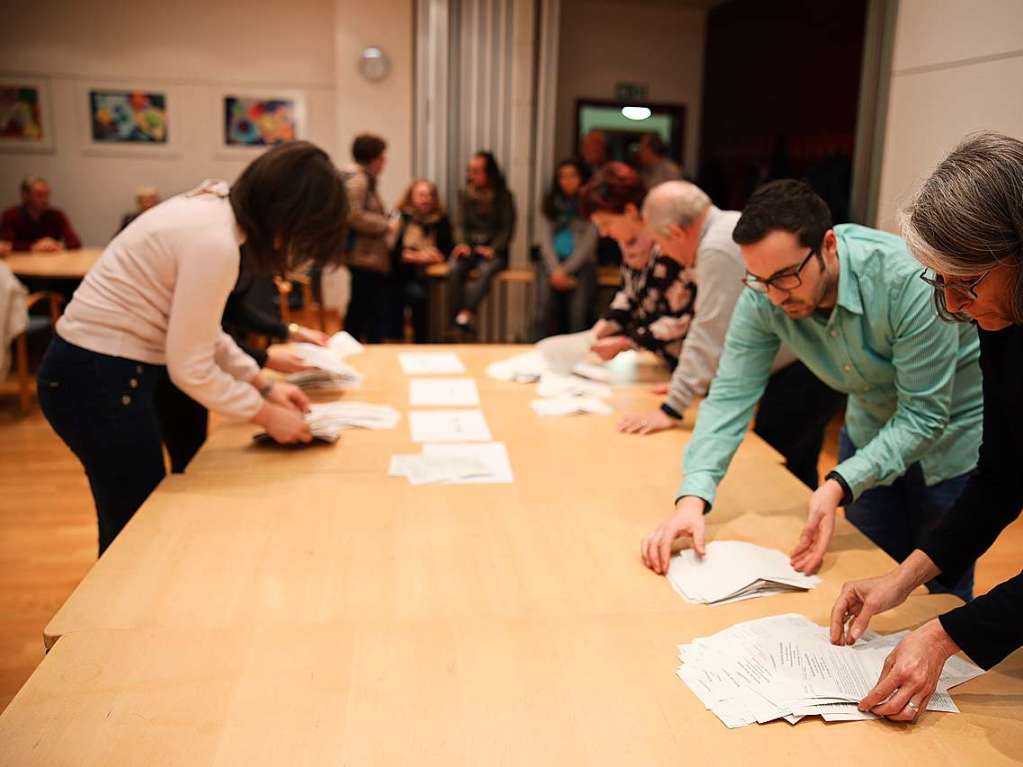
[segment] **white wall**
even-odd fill
[[[1023,2],[1016,0],[901,0],[898,14],[879,199],[878,227],[895,231],[898,211],[934,167],[968,132],[990,128],[1023,139]]]
[[[46,2],[0,3],[0,29],[7,30],[0,74],[44,75],[50,82],[56,144],[53,154],[0,152],[0,206],[16,203],[18,179],[33,172],[51,180],[54,204],[67,211],[87,245],[103,245],[113,233],[123,212],[133,207],[133,191],[138,184],[156,184],[166,196],[188,188],[207,176],[233,180],[248,161],[245,157],[225,159],[219,149],[221,122],[219,96],[228,91],[296,90],[305,95],[308,118],[308,137],[339,159],[335,115],[334,0],[295,0],[288,4],[246,2],[242,0],[177,0],[173,3],[127,3],[116,0],[50,0]],[[169,131],[176,147],[172,156],[156,158],[88,154],[85,150],[84,90],[89,84],[150,87],[168,92],[171,112]]]
[[[685,135],[685,165],[690,172],[697,167],[698,133],[700,123],[706,11],[653,0],[563,0],[560,27],[556,153],[559,158],[571,154],[574,147],[575,103],[578,98],[614,99],[614,83],[621,81],[648,83],[650,101],[684,103],[688,109]]]
[[[349,163],[351,142],[355,135],[364,132],[376,133],[388,141],[387,164],[378,187],[385,205],[393,205],[412,177],[413,53],[413,0],[336,0],[336,16],[331,25],[334,35],[335,61],[332,74],[336,90],[337,100],[334,117],[337,152],[335,159],[341,164]],[[372,84],[359,75],[357,65],[360,52],[370,45],[382,48],[391,60],[391,74],[382,81]]]

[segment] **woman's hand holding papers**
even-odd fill
[[[669,517],[652,533],[644,539],[641,545],[641,556],[645,565],[656,573],[663,575],[667,572],[671,557],[671,548],[675,539],[684,534],[692,537],[693,549],[702,557],[705,553],[705,525],[704,518],[705,500],[695,496],[684,496],[676,502],[675,512]]]
[[[861,711],[868,711],[895,721],[913,722],[926,707],[935,690],[946,661],[961,650],[945,631],[938,619],[933,619],[905,637],[886,658],[879,681],[858,706]]]
[[[793,568],[807,575],[815,573],[819,569],[831,540],[834,530],[836,512],[844,494],[842,486],[835,480],[829,479],[816,490],[811,497],[808,508],[808,518],[803,530],[798,544],[791,554],[791,563]]]

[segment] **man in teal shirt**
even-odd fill
[[[804,182],[785,180],[764,185],[751,197],[733,232],[747,269],[746,290],[735,307],[718,371],[700,411],[693,436],[684,456],[684,477],[673,513],[642,544],[644,564],[659,573],[667,572],[673,540],[681,534],[691,535],[696,552],[704,554],[704,515],[714,501],[715,491],[743,437],[770,374],[770,365],[782,341],[826,384],[849,395],[838,465],[810,498],[807,523],[791,558],[795,569],[809,573],[817,570],[831,539],[837,507],[845,504],[847,518],[899,562],[910,553],[927,527],[956,500],[977,460],[982,426],[981,376],[978,364],[979,348],[975,327],[942,322],[933,308],[931,288],[918,278],[920,269],[899,237],[853,224],[832,227],[827,205]],[[972,567],[952,591],[966,599],[972,597]]]

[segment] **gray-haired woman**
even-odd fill
[[[994,132],[969,136],[937,168],[902,215],[903,234],[915,256],[926,267],[920,277],[934,286],[937,311],[948,320],[974,321],[979,325],[984,403],[984,432],[978,465],[960,499],[921,545],[898,567],[886,575],[845,584],[831,614],[831,638],[834,643],[851,643],[861,636],[874,615],[902,603],[914,588],[933,578],[951,585],[974,559],[984,553],[1023,507],[1023,431],[1019,427],[1023,414],[1023,180],[1023,142]],[[925,709],[947,658],[961,650],[987,670],[1023,645],[1023,571],[972,602],[933,619],[904,638],[887,659],[879,682],[860,703],[860,708],[894,720],[912,721]]]

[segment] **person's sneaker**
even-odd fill
[[[454,325],[455,334],[458,339],[462,341],[470,341],[475,340],[477,336],[477,332],[470,321],[460,321],[456,318]]]

